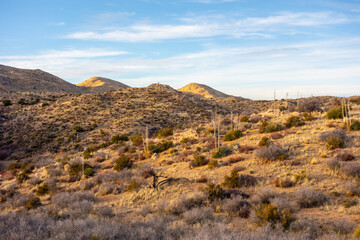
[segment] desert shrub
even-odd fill
[[[264,203],[266,204],[261,204],[261,206],[256,209],[255,214],[257,222],[260,225],[270,224],[274,229],[277,224],[281,224],[281,226],[285,229],[289,229],[291,224],[291,223],[295,221],[295,217],[293,217],[291,213],[286,209],[282,210],[284,211],[279,211],[279,209],[273,205],[272,204],[268,204]]]
[[[360,121],[356,120],[351,120],[350,130],[353,131],[359,131],[360,129]]]
[[[200,167],[205,165],[209,163],[209,160],[206,159],[205,156],[198,154],[199,155],[195,155],[193,160],[190,161],[189,166],[191,168]]]
[[[339,119],[343,118],[343,114],[341,109],[339,108],[332,108],[334,109],[330,109],[326,114],[327,119]]]
[[[107,206],[102,206],[95,208],[93,211],[93,213],[100,217],[107,218],[113,217],[113,211],[111,207]]]
[[[275,186],[278,187],[287,188],[291,187],[295,185],[295,182],[290,179],[291,178],[285,177],[279,177],[275,179]]]
[[[185,212],[183,215],[185,222],[189,223],[187,224],[192,224],[199,223],[211,220],[213,219],[213,209],[209,207],[203,207],[199,208],[194,208],[190,210]]]
[[[210,169],[217,168],[219,165],[218,161],[216,160],[211,160],[210,162],[209,160],[208,167]]]
[[[129,141],[129,139],[128,135],[124,134],[120,135],[118,134],[116,135],[111,138],[111,142],[114,143],[118,143],[126,141]]]
[[[263,147],[269,147],[271,143],[271,140],[267,137],[262,137],[258,144],[258,146]]]
[[[214,183],[210,183],[206,186],[208,187],[204,189],[204,191],[207,195],[209,200],[212,202],[216,200],[220,200],[224,198],[225,196],[225,191],[222,189],[220,185],[212,184]]]
[[[25,207],[27,210],[34,209],[40,206],[41,206],[41,202],[39,198],[37,197],[31,197],[29,201],[26,203]]]
[[[128,191],[133,191],[139,189],[141,185],[141,183],[139,183],[139,182],[135,180],[131,180],[128,185],[126,189]]]
[[[355,224],[348,219],[341,218],[343,219],[335,219],[337,220],[332,223],[332,229],[335,233],[343,235],[349,234],[353,232],[354,232],[355,226],[356,228]]]
[[[250,122],[255,123],[257,123],[263,118],[259,115],[254,115],[256,116],[251,116],[250,121]]]
[[[265,133],[270,133],[278,131],[281,131],[282,129],[281,125],[274,123],[270,123],[266,125],[265,129]]]
[[[106,142],[98,145],[92,146],[91,146],[87,148],[86,149],[83,153],[83,155],[85,159],[88,159],[93,156],[90,154],[97,151],[100,149],[105,148],[111,145],[113,143],[111,142]]]
[[[23,105],[27,105],[28,104],[24,98],[21,98],[18,102],[18,104]]]
[[[322,192],[311,189],[307,187],[300,187],[296,192],[295,197],[297,202],[299,206],[303,208],[307,208],[318,207],[322,205],[329,200],[328,199]]]
[[[240,118],[240,122],[250,122],[250,118],[247,116],[245,115]]]
[[[226,165],[228,165],[232,164],[242,161],[246,160],[244,158],[238,155],[234,155],[236,156],[229,156],[229,157],[226,162]]]
[[[283,138],[283,135],[279,134],[281,133],[275,132],[273,134],[272,132],[270,136],[272,140],[273,138],[274,140],[278,139]]]
[[[2,102],[4,106],[11,106],[12,104],[11,100],[3,100]]]
[[[334,158],[329,160],[326,163],[327,166],[330,170],[335,172],[340,170],[341,165],[340,162],[339,162],[335,159]]]
[[[127,168],[131,168],[133,165],[133,161],[128,157],[124,155],[122,156],[117,159],[116,158],[114,169],[115,170],[119,172],[120,171]]]
[[[304,121],[313,121],[314,119],[314,118],[311,113],[303,113],[303,117]]]
[[[359,202],[355,199],[345,199],[342,201],[342,205],[346,208],[349,208],[353,206],[356,206],[358,203]]]
[[[84,132],[86,130],[84,128],[78,125],[76,126],[75,127],[74,125],[73,130],[78,133],[80,132]]]
[[[69,165],[69,170],[68,170],[70,177],[76,177],[80,175],[82,172],[84,168],[84,171],[89,168],[92,169],[92,168],[89,164],[85,163],[84,164],[80,163],[74,163]]]
[[[306,179],[309,179],[309,177],[305,170],[302,170],[296,173],[292,174],[292,178],[295,180],[293,181],[300,182]]]
[[[269,147],[263,147],[255,151],[255,156],[260,159],[267,161],[285,160],[287,158],[287,154],[285,150],[282,147],[274,145],[270,145]]]
[[[49,193],[50,189],[50,187],[47,183],[43,183],[45,184],[38,186],[37,190],[36,191],[36,195],[41,196],[43,196]]]
[[[20,172],[22,173],[18,173],[16,176],[16,179],[19,184],[24,182],[30,178],[28,174],[25,172]]]
[[[353,182],[350,182],[345,185],[346,194],[349,196],[360,196],[360,183],[357,181]]]
[[[173,142],[171,141],[163,141],[165,142],[161,142],[155,145],[156,144],[151,144],[148,146],[148,150],[153,153],[160,153],[167,150],[172,147],[173,147]]]
[[[169,210],[172,213],[176,215],[182,214],[183,213],[191,209],[201,207],[203,206],[205,202],[207,197],[206,194],[202,193],[196,193],[193,195],[183,195],[179,198],[177,199],[175,203]]]
[[[10,171],[21,169],[21,163],[19,161],[15,161],[17,162],[14,162],[10,164],[9,164],[7,169]]]
[[[360,164],[356,162],[352,163],[342,164],[340,170],[344,175],[349,177],[360,178]]]
[[[134,135],[130,137],[131,142],[136,146],[140,146],[143,142],[143,141],[142,137],[138,134],[136,135]]]
[[[273,199],[279,196],[279,195],[273,188],[269,187],[261,187],[263,188],[259,188],[252,197],[252,199],[251,199],[254,204],[260,205],[265,203],[270,204],[272,200]]]
[[[288,128],[301,126],[305,124],[301,118],[297,116],[293,116],[289,117],[286,121],[285,126]]]
[[[95,171],[94,172],[93,168],[89,167],[84,169],[84,174],[86,177],[90,177],[94,175]]]
[[[155,134],[155,136],[159,138],[163,138],[173,135],[173,128],[169,127],[171,128],[166,128],[158,130]]]
[[[355,159],[354,155],[353,155],[349,153],[344,152],[339,154],[336,157],[337,160],[344,161],[351,161]]]
[[[226,134],[224,140],[225,141],[232,141],[237,139],[241,137],[244,134],[239,130],[229,130]]]
[[[213,152],[212,157],[215,158],[221,158],[225,157],[230,154],[230,150],[228,148],[224,147],[219,147],[218,150]]]
[[[224,200],[221,205],[222,210],[232,215],[238,215],[241,213],[242,218],[247,218],[249,215],[246,216],[246,213],[250,213],[251,206],[249,202],[245,200],[244,200],[242,196],[234,196],[234,197],[227,199]]]
[[[346,142],[348,138],[346,135],[344,130],[335,130],[333,131],[325,132],[320,134],[320,141],[324,142],[326,143],[326,147],[330,150],[344,147]]]
[[[360,236],[360,225],[358,227],[357,225],[357,229],[356,227],[354,234],[352,235],[357,238],[359,238]]]
[[[94,195],[90,193],[87,191],[80,191],[76,192],[60,192],[53,195],[51,195],[51,203],[56,205],[57,207],[62,208],[62,209],[75,202],[89,201],[93,202],[95,200]]]
[[[256,149],[257,148],[253,146],[243,145],[244,146],[240,146],[239,151],[241,153],[248,153]]]
[[[196,179],[196,182],[201,183],[207,183],[208,181],[208,177],[203,175],[204,176],[199,177],[201,178]]]
[[[233,170],[230,174],[229,176],[225,176],[224,178],[224,182],[222,184],[224,187],[231,188],[247,187],[254,186],[257,184],[257,180],[254,176],[243,174],[239,175],[238,172]]]
[[[314,111],[319,111],[320,109],[320,105],[318,101],[317,100],[313,100],[310,99],[306,100],[299,102],[298,109],[299,112],[306,112],[310,113]]]

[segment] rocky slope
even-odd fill
[[[178,90],[178,91],[191,93],[203,96],[205,98],[209,98],[207,99],[214,98],[225,98],[234,97],[216,90],[206,85],[202,84],[195,83],[191,83],[179,89]]]
[[[29,69],[23,69],[11,67],[10,66],[0,65],[0,91],[7,92],[13,91],[16,92],[25,92],[23,91],[32,92],[52,92],[75,93],[82,93],[85,91],[77,86],[65,81],[62,79],[51,74],[38,69],[33,70]]]

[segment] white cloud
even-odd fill
[[[43,59],[56,58],[56,59],[61,58],[89,58],[102,57],[117,56],[121,55],[128,54],[127,52],[123,51],[110,51],[99,49],[92,49],[78,50],[75,49],[71,50],[48,50],[43,52],[38,55],[29,56],[23,55],[25,56],[0,56],[0,60],[2,59],[6,60],[25,59],[33,60],[37,59],[39,60]]]
[[[73,33],[66,36],[65,38],[87,40],[94,40],[122,42],[143,42],[172,39],[197,38],[219,36],[231,36],[236,38],[249,36],[252,37],[270,37],[275,32],[280,32],[284,31],[284,26],[313,26],[331,24],[339,24],[348,21],[347,17],[330,12],[303,12],[297,13],[285,12],[277,15],[261,18],[249,18],[239,19],[219,17],[213,22],[211,17],[202,17],[185,18],[179,19],[184,23],[169,25],[135,25],[124,27],[109,31],[82,31]],[[293,29],[290,33],[294,33]],[[271,26],[271,31],[268,30]]]

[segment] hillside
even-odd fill
[[[108,92],[106,91],[116,90],[130,87],[126,85],[117,81],[112,80],[107,78],[99,77],[91,77],[83,82],[76,84],[78,86],[83,88],[87,91],[93,93]]]
[[[0,157],[4,157],[8,149],[12,155],[0,163],[4,171],[0,172],[0,221],[3,225],[1,233],[4,239],[177,239],[224,239],[277,239],[282,240],[309,239],[351,239],[360,221],[360,186],[358,180],[360,176],[360,98],[351,98],[350,105],[354,129],[343,129],[343,119],[329,119],[327,112],[341,106],[338,98],[329,97],[302,99],[299,103],[282,100],[274,102],[242,100],[230,105],[231,101],[225,103],[242,115],[230,118],[228,107],[217,104],[215,100],[209,100],[176,91],[168,86],[155,84],[145,88],[128,88],[104,93],[75,96],[40,96],[40,102],[33,105],[18,105],[14,98],[14,104],[9,106],[0,105]],[[217,121],[212,121],[212,111],[214,107],[218,109]],[[247,110],[257,108],[257,112],[244,114]],[[145,138],[146,125],[149,130],[149,139]],[[304,111],[298,113],[296,106]],[[218,130],[214,132],[214,124]]]
[[[209,98],[207,99],[214,98],[225,98],[234,97],[216,90],[206,85],[202,84],[195,83],[191,83],[179,89],[178,90],[178,91],[191,93],[203,96],[205,98]]]
[[[28,92],[52,92],[75,93],[83,93],[84,90],[62,79],[51,74],[38,69],[34,70],[26,69],[15,68],[10,66],[0,65],[0,87],[3,91]]]

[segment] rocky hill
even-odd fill
[[[191,83],[177,90],[183,92],[188,92],[194,94],[200,95],[204,97],[209,99],[212,98],[225,98],[234,97],[216,90],[206,85],[202,84],[195,83]]]
[[[81,87],[85,90],[92,93],[107,92],[107,91],[116,90],[130,87],[126,85],[117,81],[112,80],[107,78],[99,77],[91,77],[85,81],[75,85]]]
[[[10,66],[0,65],[0,89],[8,92],[12,91],[17,92],[52,92],[75,93],[83,93],[84,90],[62,79],[51,74],[38,69],[33,70],[29,69],[23,69],[11,67]]]

